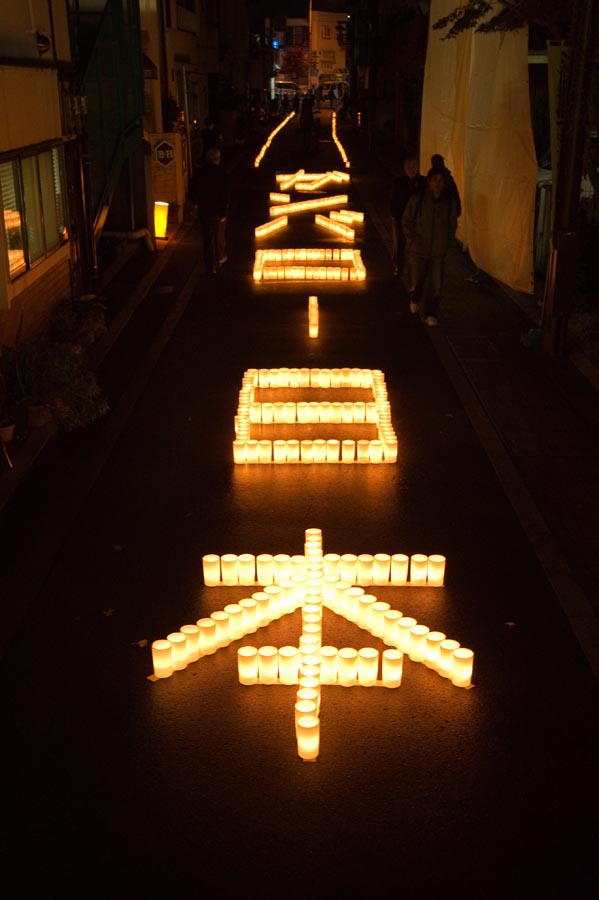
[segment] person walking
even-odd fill
[[[198,216],[203,238],[203,248],[206,273],[210,276],[215,276],[220,268],[227,260],[225,234],[230,198],[230,188],[228,175],[221,167],[221,150],[217,147],[212,147],[207,150],[205,164],[196,170],[190,184],[189,194],[191,202],[197,206]]]
[[[431,167],[438,169],[442,172],[444,179],[445,189],[450,193],[453,198],[456,212],[456,217],[459,218],[462,210],[461,199],[457,185],[450,170],[446,167],[443,156],[439,154],[434,154],[431,158]]]
[[[414,194],[408,202],[402,217],[402,226],[407,245],[409,297],[410,313],[418,314],[423,303],[423,320],[430,327],[438,324],[437,314],[440,303],[444,277],[444,263],[449,244],[455,234],[457,223],[454,201],[449,191],[444,190],[444,176],[442,170],[432,167],[427,174],[427,189],[421,194]]]
[[[407,155],[403,162],[402,174],[395,178],[392,187],[390,202],[390,213],[392,222],[393,254],[392,258],[395,276],[403,276],[405,267],[405,251],[406,243],[402,228],[402,217],[408,202],[413,195],[422,193],[427,187],[426,178],[420,174],[418,160],[415,155]]]

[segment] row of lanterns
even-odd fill
[[[348,248],[344,255],[343,248],[302,248],[297,251],[285,249],[256,249],[253,271],[253,281],[294,280],[355,281],[364,281],[367,276],[360,249]],[[290,265],[291,260],[285,259],[282,254],[295,252],[299,255],[294,257],[294,264]],[[307,262],[324,262],[328,265],[296,265],[299,260]],[[329,265],[337,261],[337,265]]]
[[[331,124],[333,140],[339,152],[346,167],[349,168],[350,166],[350,162],[344,149],[338,137],[337,132],[337,116],[335,110],[332,114]]]
[[[376,463],[397,461],[398,444],[391,420],[391,411],[384,375],[381,370],[359,369],[286,368],[265,370],[249,369],[244,373],[235,420],[236,437],[233,442],[233,454],[235,463],[306,462],[349,462]],[[378,436],[374,439],[350,439],[322,438],[258,440],[251,437],[251,424],[291,424],[300,423],[376,423]],[[373,401],[360,401],[294,401],[260,402],[255,399],[255,390],[265,383],[277,389],[283,384],[312,388],[339,386],[368,387],[372,390]]]
[[[265,154],[271,145],[272,141],[279,131],[287,125],[291,119],[295,116],[295,112],[292,111],[276,128],[272,130],[269,136],[256,157],[254,163],[255,168],[259,167]]]
[[[281,215],[286,215],[310,211],[316,209],[326,208],[340,206],[348,203],[348,194],[340,194],[338,195],[330,195],[312,199],[279,204],[269,207],[269,215],[273,217]]]
[[[317,296],[308,296],[308,330],[309,338],[314,339],[318,337],[319,331],[319,305]],[[250,417],[251,415],[251,408],[250,410]]]
[[[443,586],[447,559],[441,554],[415,554],[409,555],[400,553],[352,554],[327,553],[323,557],[323,577],[322,590],[326,599],[333,604],[339,590],[339,584],[343,587],[376,585],[409,586]],[[273,554],[228,554],[205,554],[202,558],[203,579],[206,586],[267,585],[291,582],[301,585],[309,576],[309,560],[305,555]]]

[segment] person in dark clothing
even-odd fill
[[[424,191],[427,187],[427,182],[424,176],[420,174],[418,161],[415,156],[407,156],[404,161],[402,174],[395,179],[392,188],[390,203],[390,211],[392,223],[394,275],[403,275],[405,267],[405,251],[406,243],[402,228],[402,217],[407,204],[411,197]]]
[[[445,165],[443,156],[439,154],[434,154],[431,158],[431,166],[441,171],[443,175],[445,188],[452,196],[457,218],[460,217],[462,209],[460,194],[455,181],[450,170]]]
[[[444,262],[448,248],[455,234],[457,220],[453,198],[449,191],[444,189],[444,177],[441,169],[431,168],[427,175],[427,189],[421,194],[414,195],[408,202],[402,218],[402,225],[407,244],[410,313],[419,314],[422,300],[424,304],[423,321],[430,326],[438,325],[437,312],[440,304],[444,273]]]
[[[204,121],[205,127],[201,130],[202,150],[202,162],[205,163],[208,150],[214,147],[222,150],[222,137],[216,126],[215,122],[211,117],[207,117]]]
[[[208,148],[206,156],[206,163],[195,172],[190,183],[189,195],[191,202],[197,206],[199,222],[202,230],[205,266],[208,275],[216,275],[220,266],[226,262],[227,258],[226,254],[225,233],[230,197],[230,188],[228,175],[221,167],[221,150],[217,147]]]

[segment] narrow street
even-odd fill
[[[413,900],[517,900],[538,895],[557,900],[597,898],[598,782],[598,683],[425,326],[400,303],[386,248],[368,211],[354,239],[368,273],[365,282],[254,283],[252,275],[256,247],[333,248],[349,244],[314,224],[314,212],[290,215],[287,228],[258,241],[253,228],[269,220],[269,191],[278,191],[276,172],[345,170],[324,113],[318,153],[303,157],[299,129],[293,121],[276,137],[257,170],[248,158],[234,169],[228,260],[215,280],[204,275],[199,230],[188,226],[163,252],[173,256],[99,368],[113,409],[107,419],[81,434],[61,436],[48,448],[0,520],[7,630],[2,661],[2,706],[6,728],[3,856],[20,878],[2,892],[7,900],[33,897],[87,898],[101,891],[143,897],[352,898],[409,896]],[[303,625],[299,609],[162,680],[152,680],[151,642],[251,594],[258,587],[203,585],[202,557],[207,554],[303,554],[306,528],[322,529],[324,554],[443,554],[447,561],[444,587],[375,585],[375,597],[474,651],[473,687],[463,690],[422,663],[405,658],[401,688],[322,686],[319,759],[307,763],[298,757],[294,728],[295,685],[240,685],[236,650],[243,645],[297,646]],[[384,374],[398,446],[397,464],[233,464],[234,419],[245,370],[283,367],[379,369]],[[327,608],[323,616],[323,646],[385,649],[385,643]],[[325,193],[349,193],[348,208],[361,211],[370,173],[357,166],[348,185],[327,185]],[[319,296],[318,338],[308,336],[308,295]],[[309,436],[309,426],[287,426],[282,435]],[[352,437],[352,428],[342,427],[333,436]]]

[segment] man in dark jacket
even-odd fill
[[[418,160],[413,156],[407,156],[404,161],[402,174],[396,178],[393,183],[390,202],[390,211],[392,222],[393,248],[393,263],[395,275],[402,275],[405,267],[405,239],[403,234],[401,222],[404,211],[409,200],[413,195],[423,192],[427,187],[427,182],[424,176],[420,174]]]
[[[444,184],[445,190],[451,194],[455,207],[456,217],[459,218],[462,210],[460,194],[456,183],[450,170],[446,167],[443,156],[439,154],[434,154],[431,158],[431,167],[438,169],[442,172],[444,179]]]
[[[213,147],[207,151],[205,164],[196,171],[192,178],[189,191],[190,200],[197,206],[199,223],[202,231],[206,272],[210,275],[216,275],[218,269],[227,259],[225,245],[225,231],[229,206],[230,192],[229,178],[224,170],[220,167],[221,159],[221,152],[219,148]]]
[[[427,175],[428,187],[423,194],[413,196],[408,202],[402,218],[402,226],[407,245],[410,311],[415,314],[420,312],[420,302],[424,302],[423,316],[425,324],[433,326],[438,324],[437,315],[443,283],[445,257],[450,243],[455,235],[457,220],[453,199],[448,191],[444,190],[444,177],[441,169],[431,168]]]

